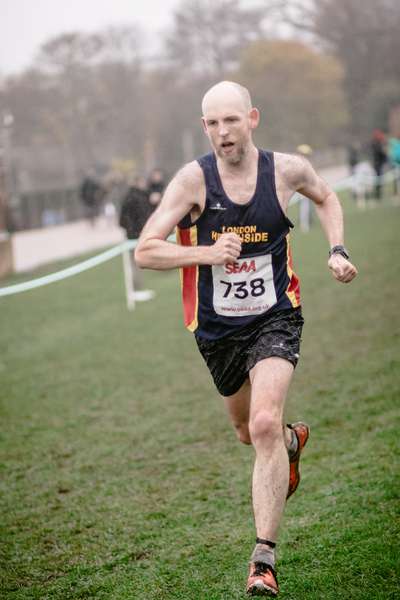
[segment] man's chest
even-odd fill
[[[228,198],[235,203],[242,205],[250,202],[256,193],[257,189],[257,174],[256,172],[242,179],[221,176],[221,181],[223,189]],[[279,203],[284,211],[286,212],[290,198],[293,193],[288,187],[286,182],[280,171],[276,168],[274,175],[276,193]]]
[[[222,186],[226,194],[230,200],[238,204],[246,204],[252,199],[256,191],[257,179],[257,173],[241,178],[221,177]]]

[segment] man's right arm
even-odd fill
[[[184,216],[194,210],[202,211],[205,201],[205,187],[204,178],[200,167],[197,162],[192,162],[183,167],[169,184],[159,206],[147,222],[141,234],[135,253],[135,259],[139,267],[160,270],[165,270],[183,266],[221,264],[235,261],[239,256],[241,249],[241,243],[239,237],[235,234],[223,234],[216,243],[210,246],[201,246],[187,247],[165,241]]]

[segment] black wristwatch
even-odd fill
[[[329,257],[336,253],[341,255],[346,259],[348,260],[349,258],[349,254],[345,247],[342,245],[337,245],[333,247],[332,247],[329,252]]]

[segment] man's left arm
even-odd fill
[[[294,189],[314,202],[320,222],[330,245],[330,254],[328,262],[328,266],[331,270],[334,277],[339,281],[345,283],[352,281],[357,274],[357,269],[350,261],[344,246],[344,237],[343,214],[342,208],[339,200],[336,194],[328,185],[314,170],[309,161],[301,157],[295,157],[297,158],[295,167],[292,172],[292,181]]]

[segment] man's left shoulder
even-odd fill
[[[292,187],[296,188],[307,176],[308,171],[313,168],[307,158],[297,154],[274,152],[275,168],[276,171],[282,179]]]
[[[277,167],[283,170],[300,170],[304,169],[307,165],[311,165],[308,159],[298,154],[286,153],[278,152],[274,152],[274,159],[276,167]]]

